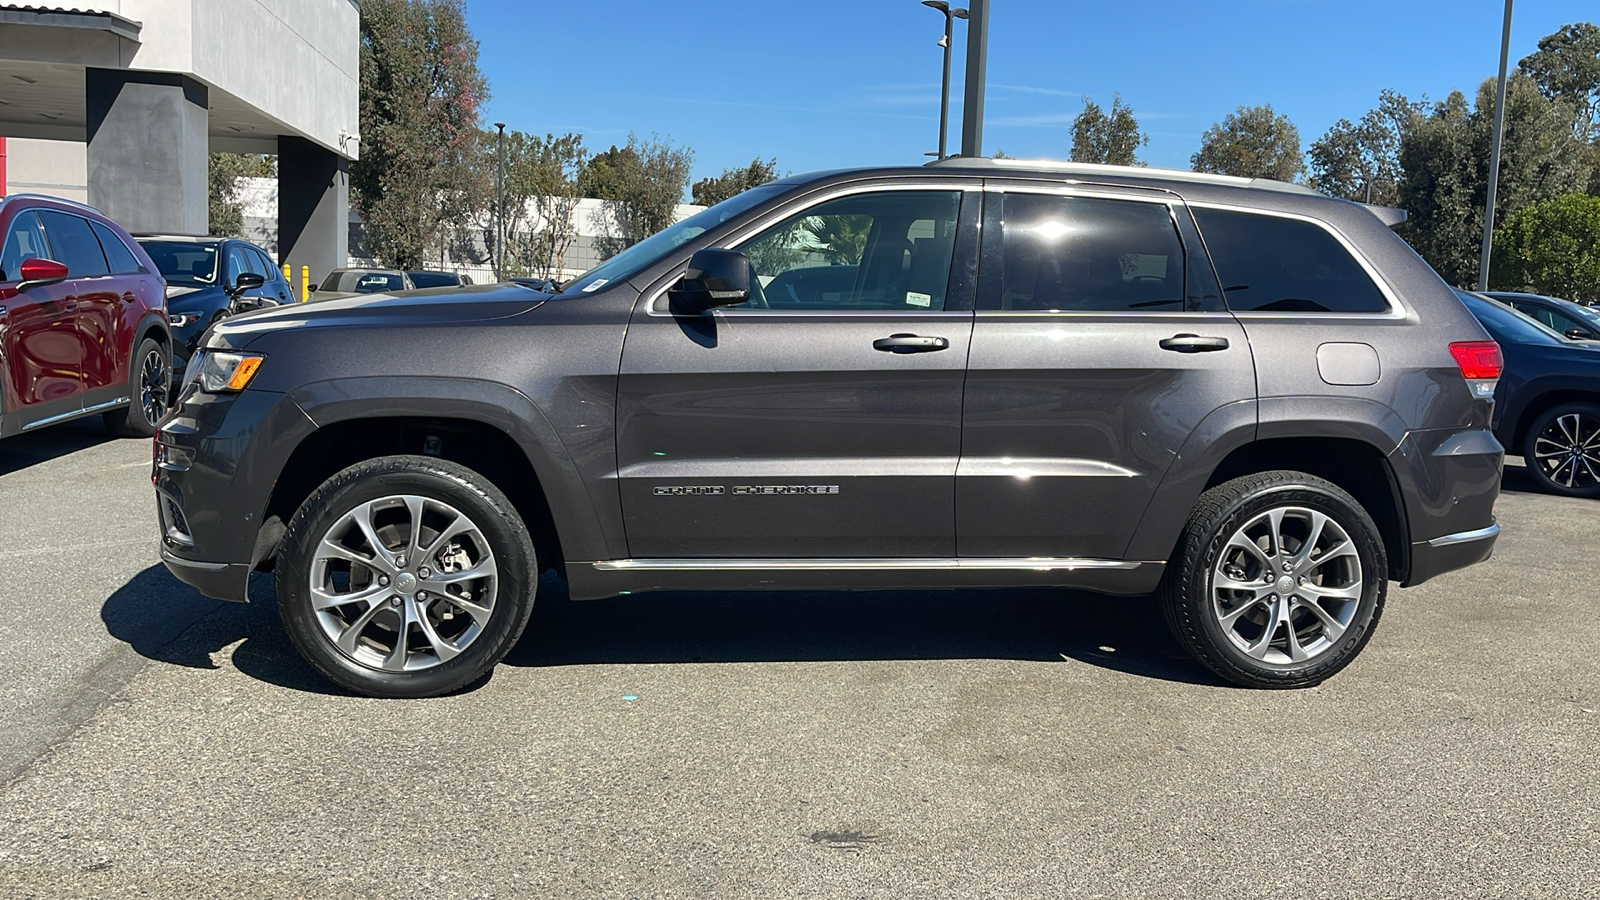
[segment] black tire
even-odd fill
[[[1544,491],[1565,496],[1590,498],[1600,497],[1600,404],[1575,402],[1556,406],[1537,417],[1527,431],[1522,450],[1527,469]]]
[[[1351,495],[1329,481],[1296,471],[1271,471],[1238,478],[1208,490],[1197,503],[1158,591],[1158,598],[1172,633],[1197,661],[1230,682],[1246,687],[1283,689],[1315,686],[1345,668],[1360,652],[1375,630],[1386,598],[1388,571],[1383,538],[1369,515]],[[1230,542],[1238,534],[1260,547],[1252,529],[1257,527],[1281,534],[1255,555]],[[1295,591],[1352,594],[1348,599],[1303,597]],[[1319,534],[1300,565],[1294,562],[1310,535]],[[1235,578],[1245,591],[1224,587],[1221,578]],[[1274,526],[1270,518],[1274,510],[1285,511],[1282,523]],[[1307,659],[1293,660],[1294,652],[1306,655],[1308,646],[1316,650]],[[1317,513],[1335,526],[1314,525]],[[1254,641],[1245,641],[1240,630],[1254,631]],[[1314,602],[1325,615],[1317,616],[1310,606]],[[1240,642],[1259,649],[1253,656]],[[1275,619],[1281,610],[1288,619]]]
[[[172,375],[170,355],[164,346],[152,338],[142,339],[130,360],[130,401],[129,406],[102,414],[103,422],[110,432],[118,437],[147,438],[155,435],[157,424],[170,408],[172,390],[171,379]]]
[[[432,697],[454,691],[481,678],[509,652],[523,633],[532,611],[538,571],[533,545],[526,527],[508,498],[482,475],[453,462],[424,456],[389,456],[351,465],[322,484],[300,507],[287,527],[275,569],[279,613],[288,635],[304,659],[334,682],[357,693],[384,698]],[[347,564],[346,586],[386,594],[371,604],[341,606],[319,613],[313,600],[313,579],[338,578],[336,561],[316,558],[324,537],[366,504],[396,497],[416,497],[464,516],[486,545],[475,548],[478,566],[486,550],[495,573],[491,598],[475,636],[454,657],[447,658],[420,623],[405,625],[406,638],[398,638],[388,650],[402,668],[412,656],[426,667],[404,672],[357,658],[380,653],[363,634],[396,635],[394,610],[378,611],[386,602],[415,615],[422,594],[389,597],[403,582],[398,572],[379,587],[376,567]],[[446,587],[435,588],[428,569],[455,541],[438,538],[445,545],[400,567],[414,576],[408,585],[432,590],[432,613],[463,611],[440,598],[451,597]],[[364,615],[368,624],[356,630],[351,653],[340,649],[330,631]],[[389,546],[404,547],[415,525],[402,530],[373,532]],[[431,571],[433,578],[447,575],[443,563]],[[415,528],[429,540],[443,535]],[[421,652],[410,654],[404,648],[426,645]]]

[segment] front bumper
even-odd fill
[[[282,530],[264,520],[273,487],[291,451],[315,425],[285,394],[250,390],[237,394],[207,394],[190,384],[184,391],[174,412],[162,422],[155,439],[152,480],[158,499],[162,561],[176,578],[214,599],[245,601],[249,571],[264,557],[261,539]]]

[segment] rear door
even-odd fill
[[[121,301],[121,285],[111,276],[105,253],[88,220],[81,216],[56,210],[40,210],[39,215],[58,260],[68,266],[76,301],[73,317],[82,348],[80,365],[86,409],[101,404],[113,405],[126,399],[126,360],[117,359],[114,324]],[[107,389],[118,396],[106,397]]]
[[[19,270],[22,261],[30,258],[53,259],[54,255],[36,211],[25,210],[12,217],[0,253],[0,413],[0,434],[13,433],[77,414],[82,409],[82,343],[75,321],[76,298],[71,279],[48,285],[22,286]]]
[[[983,262],[967,387],[956,500],[958,546],[961,557],[1120,559],[1167,469],[1201,421],[1223,406],[1255,398],[1254,365],[1242,328],[1222,307],[1220,293],[1181,199],[1165,191],[993,182],[986,197]]]
[[[747,254],[762,290],[752,303],[699,316],[675,316],[663,295],[643,297],[626,334],[618,393],[617,444],[621,498],[631,556],[638,558],[951,558],[954,553],[954,474],[960,447],[961,394],[971,329],[977,195],[946,183],[919,189],[838,188],[776,212],[721,244]]]

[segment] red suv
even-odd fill
[[[171,376],[170,343],[162,279],[147,254],[123,229],[90,207],[49,197],[18,195],[0,201],[0,438],[93,413],[101,413],[112,433],[132,437],[153,435],[154,425],[168,409]]]

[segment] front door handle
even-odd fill
[[[887,352],[902,353],[929,352],[943,350],[949,348],[949,342],[945,337],[923,336],[906,333],[901,333],[878,339],[873,342],[873,349]]]
[[[1163,349],[1177,352],[1190,353],[1218,351],[1227,349],[1230,345],[1228,339],[1224,337],[1206,336],[1184,333],[1160,341],[1159,346]]]

